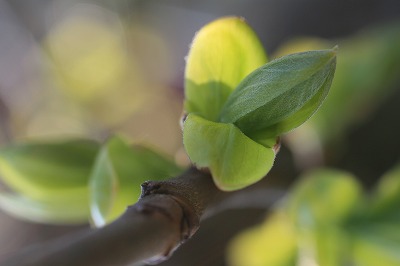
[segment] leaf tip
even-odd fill
[[[340,46],[336,45],[330,50],[330,54],[331,54],[333,59],[336,58],[339,48],[339,47]]]

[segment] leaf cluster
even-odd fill
[[[194,39],[188,56],[185,77],[185,110],[188,114],[183,125],[184,146],[192,162],[199,167],[206,167],[210,169],[216,185],[223,190],[236,190],[255,183],[268,173],[273,164],[277,143],[280,135],[297,127],[309,119],[322,103],[328,93],[334,74],[336,62],[336,49],[312,51],[285,56],[267,63],[266,56],[261,44],[253,30],[241,18],[229,17],[214,21],[202,28]]]

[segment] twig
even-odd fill
[[[197,231],[201,219],[204,215],[206,209],[212,213],[222,209],[221,203],[226,202],[228,207],[234,207],[237,202],[242,206],[243,191],[236,193],[225,193],[216,188],[209,173],[203,172],[191,167],[180,176],[163,182],[145,182],[142,186],[142,194],[140,200],[134,205],[129,207],[123,215],[114,222],[100,229],[81,232],[74,235],[33,246],[16,254],[0,265],[7,266],[75,266],[102,265],[106,266],[115,265],[125,265],[138,262],[157,263],[168,258],[177,247],[188,239]],[[283,194],[275,191],[274,200],[266,199],[265,202],[270,204]],[[262,192],[248,194],[257,196],[258,201]],[[236,195],[237,196],[227,201],[228,196]],[[264,190],[264,193],[272,192]]]

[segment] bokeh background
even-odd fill
[[[68,137],[85,137],[102,141],[114,133],[123,135],[133,142],[146,142],[170,155],[182,166],[188,163],[182,145],[179,121],[182,112],[184,59],[195,32],[205,24],[221,16],[234,15],[244,17],[258,34],[270,57],[309,47],[329,48],[339,43],[338,67],[343,64],[339,79],[333,88],[340,92],[335,95],[326,109],[321,109],[322,114],[294,133],[287,136],[272,173],[260,186],[288,188],[301,172],[313,167],[322,165],[347,170],[355,174],[366,188],[372,187],[380,176],[400,159],[400,5],[397,0],[367,1],[356,0],[344,1],[297,0],[195,1],[152,0],[80,1],[42,0],[32,1],[0,0],[0,146],[27,139],[56,139]],[[226,243],[240,229],[260,222],[265,216],[265,210],[253,209],[227,211],[207,220],[193,240],[178,250],[172,259],[161,265],[225,265],[224,254]],[[87,227],[87,225],[66,227],[42,225],[19,221],[0,211],[0,259],[24,246],[60,236]]]

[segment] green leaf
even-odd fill
[[[212,22],[202,28],[196,35],[192,43],[187,59],[185,74],[185,102],[184,104],[186,112],[193,113],[212,121],[216,121],[221,109],[229,95],[234,89],[250,72],[266,63],[267,59],[262,45],[254,32],[243,19],[235,17],[226,17]]]
[[[96,226],[101,226],[112,221],[122,214],[127,206],[134,204],[138,199],[140,195],[141,189],[140,185],[147,180],[162,180],[180,173],[182,170],[169,160],[148,148],[140,146],[129,146],[125,141],[118,137],[113,137],[102,148],[96,160],[90,179],[90,204],[92,219]]]
[[[97,142],[86,140],[64,140],[66,141],[48,142],[36,142],[14,145],[0,149],[0,174],[3,180],[9,187],[31,199],[44,200],[66,201],[76,194],[84,195],[82,204],[87,204],[87,184],[91,169],[99,146]]]
[[[312,98],[299,110],[282,121],[269,126],[266,129],[253,132],[252,131],[249,135],[252,139],[262,144],[265,139],[271,139],[271,137],[279,136],[281,134],[289,131],[299,126],[309,119],[322,103],[327,95],[329,90],[329,86],[328,86],[318,91],[316,95]]]
[[[321,225],[334,224],[340,223],[346,220],[353,211],[358,207],[362,197],[362,190],[358,182],[349,174],[345,172],[334,170],[326,170],[315,170],[307,175],[293,190],[288,205],[293,220],[299,227],[312,229]]]
[[[239,129],[232,124],[218,123],[212,122],[190,113],[184,124],[183,135],[184,146],[192,162],[199,167],[208,167],[210,170],[216,185],[222,190],[228,191],[240,189],[258,181],[266,175],[272,167],[275,156],[274,151],[255,142],[242,133]]]
[[[257,135],[261,130],[267,137],[274,137],[286,132],[298,126],[307,120],[317,109],[322,103],[330,87],[334,75],[336,60],[336,48],[329,50],[323,50],[306,52],[289,55],[275,60],[259,68],[253,72],[243,80],[229,97],[222,109],[220,116],[220,121],[226,123],[233,123],[247,135],[252,136],[253,134]]]
[[[65,201],[58,201],[53,199],[41,200],[34,200],[20,195],[8,193],[0,193],[0,206],[1,210],[14,217],[32,222],[61,225],[72,224],[80,224],[87,223],[89,216],[88,196],[86,190],[85,193],[71,193],[69,199]]]

